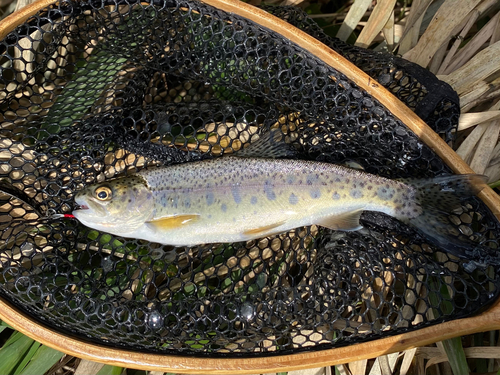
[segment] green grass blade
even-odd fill
[[[0,333],[6,329],[7,328],[14,329],[11,326],[4,322],[0,320]]]
[[[4,375],[11,374],[18,366],[23,360],[26,355],[35,341],[19,332],[15,332],[2,348],[0,350],[0,374]]]
[[[109,365],[105,365],[98,371],[96,375],[118,375],[122,374],[123,370],[123,368],[121,367]]]
[[[14,331],[4,344],[2,348],[4,348],[12,344],[16,341],[22,338],[23,336],[23,335],[14,330]]]
[[[467,361],[463,348],[462,344],[461,337],[457,337],[455,338],[442,341],[442,343],[444,348],[454,375],[470,374],[470,370]]]
[[[101,51],[90,57],[87,63],[79,68],[58,97],[41,124],[41,128],[52,134],[60,132],[61,127],[70,126],[74,120],[81,118],[96,101],[109,84],[113,81],[127,59],[122,57],[118,57],[111,54],[107,51]]]
[[[144,370],[128,369],[127,371],[127,375],[147,375],[147,372]]]
[[[462,344],[461,337],[441,341],[443,346],[454,375],[470,374],[470,371]],[[450,300],[450,296],[445,282],[439,278],[435,277],[430,277],[429,280],[433,290],[438,291],[439,293],[445,301],[439,300],[435,292],[429,294],[429,298],[433,306],[437,306],[439,303],[441,309],[444,314],[450,314],[452,309],[449,302],[444,302]]]
[[[487,373],[488,371],[488,359],[481,358],[477,358],[476,360],[475,358],[476,371],[474,372],[481,373]],[[473,335],[473,342],[474,346],[476,346],[481,347],[485,345],[483,338],[484,333],[480,332]]]
[[[34,357],[34,356],[36,352],[39,348],[41,344],[38,342],[33,342],[33,343],[26,354],[22,359],[16,366],[13,372],[13,375],[18,375]]]
[[[497,181],[496,181],[492,183],[488,184],[491,189],[492,187],[492,189],[500,187],[500,180],[499,180]]]
[[[63,353],[44,345],[41,345],[31,359],[29,363],[22,371],[17,374],[22,375],[44,374],[48,370],[61,359],[64,354]]]

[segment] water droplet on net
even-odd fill
[[[104,271],[105,272],[109,272],[112,270],[113,266],[113,261],[109,258],[111,257],[106,257],[102,259],[102,267]]]
[[[246,302],[242,304],[241,309],[241,316],[246,319],[249,320],[253,318],[255,314],[255,310],[254,306],[250,303],[248,302]]]
[[[154,329],[158,329],[162,327],[164,319],[160,313],[156,311],[154,311],[150,314],[149,315],[148,320],[148,324],[150,328]]]
[[[28,242],[21,245],[20,249],[22,253],[22,255],[27,257],[34,253],[34,249],[35,251],[33,244]]]
[[[256,283],[259,288],[261,289],[265,287],[267,283],[267,275],[263,273],[261,273],[257,276],[256,281]]]
[[[161,259],[164,256],[165,252],[164,250],[160,249],[155,249],[151,251],[151,258],[155,260]]]

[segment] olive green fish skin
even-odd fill
[[[284,232],[300,226],[316,224],[336,229],[351,230],[359,229],[359,216],[362,210],[383,212],[406,222],[422,214],[422,209],[416,200],[416,189],[409,185],[333,164],[304,161],[230,157],[209,160],[141,171],[132,177],[126,177],[90,187],[78,194],[76,198],[77,203],[87,206],[96,187],[106,185],[113,189],[113,199],[105,206],[113,209],[115,219],[112,224],[104,222],[100,216],[84,210],[73,211],[75,215],[84,225],[126,237],[138,238],[169,245],[193,245],[205,243],[234,242],[264,237],[271,234]],[[158,226],[162,219],[184,215],[190,219],[170,227]],[[125,219],[130,209],[137,214],[133,225]],[[137,203],[137,191],[141,191],[144,197]],[[132,178],[136,179],[131,183],[124,183]],[[121,180],[120,186],[115,185]]]

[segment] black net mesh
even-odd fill
[[[93,1],[86,0],[50,6],[13,31],[0,44],[0,200],[0,295],[35,320],[61,332],[106,345],[160,353],[241,356],[288,353],[329,348],[374,339],[477,313],[495,299],[499,290],[499,271],[491,267],[477,267],[429,244],[415,230],[383,214],[367,212],[362,215],[363,231],[336,232],[314,226],[244,243],[175,247],[118,237],[84,227],[73,219],[46,219],[53,213],[70,213],[74,207],[74,194],[89,184],[154,166],[194,161],[237,151],[263,129],[278,128],[299,151],[299,158],[339,163],[356,162],[368,172],[391,178],[428,177],[450,173],[450,169],[402,123],[383,106],[339,72],[277,34],[240,17],[197,2],[155,0],[151,3],[115,0]],[[304,13],[288,7],[268,7],[270,11],[328,44],[392,91],[439,133],[450,140],[459,115],[458,99],[451,89],[426,71],[399,58],[363,50],[328,38]],[[464,200],[462,210],[448,218],[461,236],[496,250],[500,228],[495,218],[479,199]],[[476,264],[486,259],[477,253]]]

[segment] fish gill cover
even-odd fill
[[[426,242],[415,230],[383,214],[365,212],[362,216],[363,231],[337,232],[313,226],[249,242],[184,247],[165,246],[141,240],[127,239],[89,229],[70,218],[45,219],[54,213],[70,213],[74,207],[74,195],[88,185],[153,166],[189,162],[236,152],[269,128],[278,128],[302,159],[336,163],[355,162],[368,172],[391,178],[419,178],[450,174],[451,170],[398,119],[345,76],[281,36],[243,18],[194,1],[83,1],[52,4],[7,35],[0,43],[0,177],[5,188],[0,196],[0,295],[34,319],[55,330],[106,345],[160,353],[241,356],[287,353],[328,348],[370,340],[472,315],[496,299],[500,288],[498,267],[478,267]],[[450,142],[460,112],[456,93],[425,70],[396,57],[357,48],[329,38],[301,11],[286,6],[264,8],[332,47],[386,87]],[[500,233],[498,222],[478,198],[469,198],[448,220],[455,226],[457,236],[496,250]],[[476,253],[476,263],[486,259]]]

